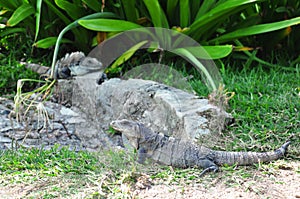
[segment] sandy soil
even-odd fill
[[[207,174],[199,179],[191,180],[183,178],[176,182],[166,180],[158,179],[151,180],[147,175],[140,176],[135,184],[131,187],[130,191],[123,194],[116,195],[112,194],[106,198],[143,198],[148,199],[152,198],[161,199],[183,199],[189,198],[194,199],[198,198],[205,199],[214,199],[243,198],[260,199],[264,198],[281,199],[295,199],[300,198],[300,161],[291,161],[287,162],[283,160],[275,161],[275,166],[262,165],[262,167],[257,170],[252,167],[244,170],[240,168],[230,173],[224,170],[215,174]],[[91,195],[100,188],[90,184],[78,185],[79,180],[74,179],[71,183],[70,179],[55,177],[44,179],[39,179],[31,183],[8,183],[0,182],[0,198],[6,199],[17,198],[43,198],[45,193],[49,193],[47,198],[91,198]],[[65,195],[65,191],[75,184],[78,184],[75,195]],[[57,190],[57,187],[61,187],[61,190]],[[38,194],[41,190],[44,194]]]
[[[300,161],[286,163],[281,168],[271,171],[266,172],[260,171],[251,171],[252,176],[245,178],[241,176],[222,177],[226,171],[221,172],[214,180],[213,178],[211,182],[198,183],[185,185],[170,185],[156,184],[147,189],[136,191],[137,198],[177,199],[191,198],[194,199],[198,198],[207,199],[212,199],[244,198],[259,199],[264,198],[293,199],[300,198]]]

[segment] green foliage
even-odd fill
[[[122,1],[119,2],[120,5],[113,10],[117,14],[124,20],[129,20],[120,13],[128,12],[129,9],[138,15],[138,19],[145,17],[151,22],[153,27],[162,27],[166,28],[179,27],[181,31],[190,36],[203,45],[210,44],[214,45],[230,41],[233,41],[239,38],[263,33],[290,27],[299,23],[299,17],[300,11],[299,4],[296,0],[290,1],[246,0],[231,0],[223,1],[205,0],[201,2],[196,0],[185,1],[173,0],[166,1],[160,0],[151,1],[145,0],[142,2],[136,0],[135,7],[128,8],[122,6]],[[113,7],[113,1],[108,1],[107,4]],[[285,19],[293,19],[289,21],[285,21]],[[286,14],[284,19],[283,14]],[[139,23],[139,21],[134,22]]]
[[[121,20],[115,20],[111,23],[107,22],[106,19],[84,20],[80,20],[79,23],[88,29],[99,31],[121,31],[130,30],[135,28],[134,23],[140,24],[146,26],[150,26],[166,28],[171,28],[193,38],[198,42],[203,45],[204,49],[209,49],[208,54],[210,58],[215,59],[226,57],[234,50],[241,51],[245,51],[247,56],[254,57],[253,60],[272,67],[272,65],[256,57],[256,54],[251,54],[247,51],[255,49],[250,43],[250,47],[246,47],[239,41],[254,35],[259,35],[287,28],[287,29],[300,23],[300,17],[295,17],[288,20],[281,20],[268,23],[264,23],[261,16],[264,11],[264,5],[270,1],[262,0],[249,0],[205,1],[201,3],[197,1],[169,1],[151,0],[138,1],[130,4],[136,7],[123,6],[124,1],[119,1],[117,5],[112,1],[108,1],[108,10],[112,7],[114,12],[120,16]],[[176,49],[176,45],[168,44],[175,47],[174,53],[181,52],[177,55],[184,57],[194,64],[200,71],[204,73],[214,91],[217,86],[213,84],[210,75],[197,59],[206,58],[200,49],[192,48]],[[129,54],[133,55],[138,49],[133,47],[123,54],[114,66],[121,64],[127,60]],[[129,19],[125,13],[129,13],[129,11],[133,12],[135,16],[138,20],[132,21],[133,16]],[[134,22],[124,28],[124,24],[129,23],[125,20],[128,20]],[[150,24],[138,19],[145,19],[149,20]],[[163,42],[175,42],[170,39]],[[232,47],[238,43],[238,48]],[[163,35],[157,37],[165,38]],[[219,45],[224,43],[228,45]]]
[[[2,8],[2,17],[7,19],[5,31],[1,31],[2,36],[16,32],[25,32],[32,35],[34,30],[36,39],[40,29],[41,32],[39,38],[44,39],[50,36],[58,35],[57,28],[65,26],[69,24],[73,21],[87,15],[100,11],[104,7],[104,11],[113,12],[118,15],[121,19],[149,27],[149,22],[155,27],[162,27],[167,28],[180,27],[183,32],[195,39],[203,45],[214,45],[225,42],[234,43],[230,42],[238,38],[286,28],[287,28],[300,22],[296,17],[292,24],[285,23],[284,19],[291,19],[300,14],[300,7],[296,0],[291,1],[243,0],[235,0],[219,1],[205,0],[202,2],[195,0],[186,1],[172,0],[164,1],[160,0],[148,1],[149,0],[139,1],[133,0],[116,2],[111,0],[106,1],[104,6],[99,1],[94,0],[76,1],[69,2],[62,0],[29,1],[23,0],[12,2],[1,0],[0,5]],[[73,29],[74,38],[67,38],[74,42],[79,47],[83,47],[82,43],[91,44],[92,32],[82,29]],[[282,36],[278,35],[275,42],[290,34],[284,31]],[[262,32],[262,27],[257,25],[266,23],[271,25],[264,27]],[[119,23],[111,26],[116,27],[123,24]],[[297,28],[291,33],[297,34]],[[280,25],[274,22],[282,21]],[[288,45],[292,45],[291,41]]]
[[[15,92],[16,90],[17,84],[17,80],[20,78],[27,78],[29,77],[34,78],[38,78],[38,75],[28,70],[23,66],[17,63],[13,63],[15,64],[11,66],[7,65],[0,65],[1,76],[0,81],[0,86],[1,90],[0,95],[11,94]],[[34,86],[35,84],[33,83],[29,83],[31,84],[26,84],[24,90],[27,91],[31,90]]]
[[[201,6],[194,1],[187,1],[188,3],[184,1],[167,1],[167,7],[164,1],[153,0],[149,1],[145,0],[143,1],[135,1],[135,3],[132,3],[133,7],[123,6],[125,1],[120,1],[117,5],[112,1],[107,1],[107,9],[117,14],[122,20],[115,20],[111,23],[105,19],[85,20],[80,20],[78,23],[89,29],[99,31],[105,31],[109,32],[114,31],[124,31],[133,29],[139,27],[132,24],[125,26],[128,28],[119,29],[124,26],[124,24],[128,23],[127,20],[147,27],[149,26],[166,28],[169,29],[173,29],[180,32],[186,33],[188,36],[192,36],[191,34],[187,34],[189,32],[193,33],[197,31],[197,35],[202,34],[202,30],[206,24],[193,28],[193,23],[192,22],[196,20],[196,10],[199,9],[204,10]],[[212,46],[208,46],[210,55],[214,59],[225,57],[231,52],[233,48],[229,45],[219,46],[215,44]],[[123,13],[131,13],[135,13],[137,20],[133,21],[132,18]],[[223,48],[226,51],[218,51]],[[212,52],[218,52],[217,56]],[[220,16],[221,20],[225,16]],[[193,12],[189,14],[192,8]],[[176,16],[180,16],[178,20]],[[148,19],[151,23],[147,23]],[[180,12],[179,10],[178,6],[180,6]],[[201,42],[202,45],[206,43]],[[198,8],[193,6],[197,5]],[[199,42],[200,40],[196,40]],[[133,2],[134,0],[130,1]]]
[[[34,46],[44,48],[48,48],[54,45],[58,34],[64,27],[70,24],[77,19],[94,13],[96,9],[98,12],[101,8],[101,4],[97,0],[81,1],[74,0],[70,2],[63,0],[34,0],[30,1],[24,0],[9,2],[5,0],[1,0],[0,3],[1,14],[0,20],[2,29],[0,29],[0,36],[3,37],[15,34],[16,33],[22,36],[31,36]],[[94,32],[82,28],[71,29],[72,34],[68,34],[65,40],[61,40],[62,43],[71,43],[81,50],[86,52],[90,49],[93,40]],[[40,40],[34,43],[38,38]],[[111,17],[112,15],[110,12],[110,16],[105,17]]]
[[[88,21],[82,20],[79,24],[88,29],[80,28],[71,29],[72,34],[66,34],[62,43],[72,43],[76,48],[86,52],[90,48],[95,34],[87,29],[99,31],[123,31],[142,26],[149,26],[169,28],[179,31],[193,38],[201,44],[210,48],[209,54],[213,59],[217,59],[228,56],[235,49],[232,45],[236,45],[236,40],[239,39],[242,45],[254,48],[264,48],[264,50],[272,49],[285,38],[287,48],[291,46],[291,50],[296,58],[299,45],[295,44],[296,37],[300,31],[298,27],[291,28],[299,23],[300,4],[295,0],[288,1],[252,0],[206,0],[202,1],[194,0],[185,1],[175,0],[145,0],[141,1],[133,0],[123,0],[117,1],[109,0],[102,3],[96,0],[76,0],[71,1],[59,0],[36,0],[30,1],[24,0],[9,2],[5,0],[0,1],[2,23],[5,22],[5,28],[1,30],[0,35],[4,36],[17,33],[20,34],[35,35],[34,40],[39,39],[35,44],[36,47],[47,48],[53,45],[56,38],[61,29],[82,17],[97,12],[107,13],[113,12],[122,20],[118,21],[94,20]],[[246,51],[252,48],[243,48],[240,46],[238,50]],[[103,18],[115,18],[116,16],[108,15]],[[225,52],[219,51],[221,47],[227,50]],[[218,52],[217,56],[210,52]]]
[[[271,52],[275,50],[284,51],[288,52],[293,57],[291,58],[295,58],[299,56],[300,48],[300,42],[299,38],[300,30],[300,25],[296,26],[293,26],[269,33],[260,35],[254,40],[255,44],[263,48],[263,52],[259,54],[265,57],[270,58]],[[259,11],[261,15],[261,19],[262,23],[269,23],[281,21],[295,18],[300,16],[300,5],[299,1],[295,0],[283,0],[285,1],[277,0],[273,1],[269,0],[262,3],[260,7]]]
[[[15,35],[10,35],[0,39],[0,50],[1,48],[0,57],[0,95],[15,94],[17,86],[18,79],[39,79],[39,75],[30,70],[26,69],[24,65],[22,65],[17,59],[23,59],[31,54],[31,45],[30,38],[26,37],[19,37]],[[50,60],[48,56],[42,55],[45,53],[37,50],[36,54],[39,58],[38,62],[42,64],[42,65],[46,65]],[[23,91],[26,92],[31,90],[38,84],[35,82],[26,82],[23,86]],[[36,60],[32,59],[27,62],[37,62]],[[48,53],[51,55],[53,53]]]

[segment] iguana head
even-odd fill
[[[130,143],[134,148],[138,149],[139,144],[138,142],[141,137],[140,128],[139,123],[132,121],[124,119],[122,120],[116,120],[111,122],[110,125],[111,127],[117,131],[121,132],[122,134],[126,136]]]

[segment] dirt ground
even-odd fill
[[[137,192],[138,198],[177,199],[189,198],[194,199],[198,198],[205,199],[213,199],[244,198],[259,199],[264,198],[293,199],[300,198],[300,164],[299,160],[294,162],[284,163],[280,168],[265,172],[263,171],[251,171],[252,176],[245,178],[241,176],[232,175],[232,176],[223,178],[222,176],[227,172],[225,170],[210,182],[198,183],[186,185],[168,185],[158,184],[153,186],[149,189],[145,189]]]
[[[251,168],[244,170],[239,168],[235,171],[231,171],[231,174],[224,170],[215,174],[207,174],[194,182],[186,178],[182,178],[179,183],[173,183],[165,179],[151,179],[146,175],[141,177],[127,193],[111,194],[106,197],[98,197],[101,198],[136,198],[179,199],[188,198],[197,199],[195,198],[210,199],[240,198],[263,199],[267,198],[284,199],[293,199],[300,198],[300,161],[288,161],[280,160],[275,162],[273,166],[263,165],[260,169]],[[46,179],[40,179],[32,183],[6,183],[0,182],[0,198],[6,199],[17,198],[99,198],[90,196],[95,192],[99,191],[96,185],[86,183],[77,187],[73,195],[71,191],[65,191],[81,180],[77,180],[72,181],[65,179],[60,179],[58,176]]]

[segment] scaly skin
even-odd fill
[[[265,152],[261,153],[255,152],[236,152],[216,151],[203,146],[199,146],[189,141],[185,141],[155,133],[140,123],[128,120],[118,120],[111,122],[111,126],[117,131],[121,132],[128,140],[133,147],[138,150],[138,162],[143,163],[147,157],[161,164],[174,166],[175,167],[183,167],[181,168],[196,166],[204,168],[203,172],[199,175],[202,175],[208,171],[218,171],[218,166],[226,164],[229,165],[249,165],[260,162],[268,162],[283,157],[290,143],[291,142],[287,142],[278,149],[273,152]]]

